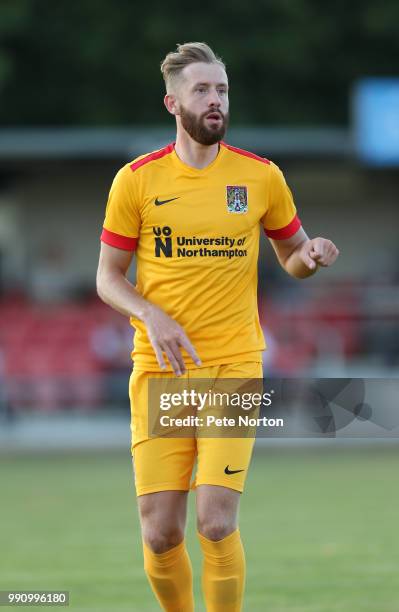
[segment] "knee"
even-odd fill
[[[163,529],[153,529],[146,531],[143,535],[146,545],[155,553],[163,553],[177,546],[184,539],[184,533],[180,529],[174,528],[161,530]]]
[[[209,520],[207,521],[198,522],[198,530],[201,535],[210,540],[214,541],[218,541],[223,539],[232,533],[237,527],[233,523],[229,522],[217,522]]]

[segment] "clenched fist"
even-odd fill
[[[332,241],[321,237],[318,237],[313,239],[309,239],[302,243],[298,251],[298,255],[300,259],[309,269],[314,270],[318,264],[319,265],[325,267],[332,265],[339,255],[339,251]]]

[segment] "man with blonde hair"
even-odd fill
[[[105,217],[97,279],[97,292],[106,303],[130,318],[136,330],[133,354],[134,365],[129,388],[132,416],[132,452],[143,541],[144,568],[161,608],[169,612],[191,612],[194,608],[191,563],[185,544],[187,498],[190,488],[196,490],[197,530],[203,556],[202,587],[208,612],[237,612],[242,609],[245,578],[245,557],[238,524],[238,508],[253,449],[254,437],[150,437],[148,427],[148,380],[192,379],[262,378],[262,352],[265,346],[257,311],[257,264],[260,229],[265,231],[283,268],[295,278],[305,278],[334,262],[339,252],[331,241],[323,238],[309,239],[300,223],[291,193],[279,168],[271,161],[223,142],[229,118],[228,81],[224,62],[203,42],[179,44],[176,51],[168,53],[161,66],[166,88],[164,104],[176,120],[176,141],[157,151],[138,157],[118,171],[111,188]],[[135,251],[137,255],[137,283],[136,288],[125,278]],[[190,484],[194,461],[198,463],[194,481]]]

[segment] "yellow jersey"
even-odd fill
[[[257,263],[261,228],[273,239],[288,238],[298,231],[300,225],[292,195],[278,166],[269,160],[221,142],[218,154],[212,163],[200,170],[185,164],[177,155],[173,143],[160,150],[139,157],[121,168],[114,178],[109,195],[101,240],[114,247],[137,252],[137,290],[144,298],[160,307],[182,326],[201,359],[203,366],[260,360],[265,343],[258,316],[257,297]],[[161,371],[143,322],[132,317],[130,322],[136,330],[132,355],[136,369],[151,371]],[[181,348],[187,369],[197,367],[189,355]]]

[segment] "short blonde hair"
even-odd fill
[[[169,93],[173,91],[183,69],[190,64],[200,62],[211,64],[219,64],[225,71],[226,67],[220,56],[219,58],[205,42],[192,42],[192,43],[177,44],[177,51],[169,52],[161,64],[161,70],[165,82],[166,90]]]

